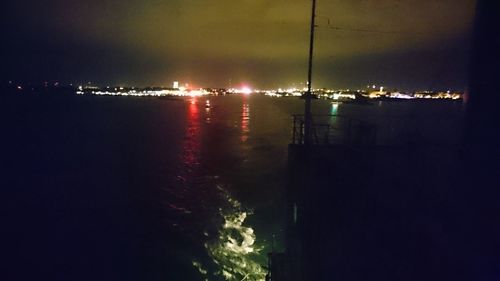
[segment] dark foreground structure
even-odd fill
[[[462,264],[459,248],[451,247],[454,231],[457,208],[450,199],[457,184],[459,165],[457,147],[430,144],[390,146],[374,145],[319,145],[308,147],[292,144],[289,148],[289,156],[291,177],[287,252],[294,272],[289,280],[449,280],[446,274],[451,272],[458,277],[462,274],[455,265]]]
[[[271,253],[271,280],[340,280],[500,280],[500,274],[500,167],[500,125],[496,107],[500,104],[500,96],[496,89],[499,61],[498,31],[493,27],[500,14],[491,1],[478,1],[470,69],[470,83],[463,139],[453,146],[407,137],[395,142],[381,142],[377,135],[380,128],[360,121],[356,126],[344,126],[342,141],[334,141],[329,132],[320,134],[310,145],[304,145],[300,120],[289,149],[289,172],[290,176],[286,252],[282,254]],[[314,125],[316,131],[324,129],[319,123]]]

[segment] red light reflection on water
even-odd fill
[[[189,100],[187,111],[187,122],[186,131],[183,144],[183,154],[182,158],[185,168],[190,170],[199,164],[200,140],[200,116],[196,97],[194,97]]]
[[[250,121],[250,106],[248,102],[247,97],[243,96],[242,112],[241,117],[241,136],[240,138],[242,142],[246,142],[248,140],[248,136],[250,131],[249,125]]]

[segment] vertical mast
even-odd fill
[[[314,42],[315,20],[316,0],[312,0],[312,5],[311,20],[310,31],[309,54],[308,71],[307,92],[305,93],[305,97],[304,126],[304,139],[306,145],[310,145],[312,141],[312,125],[311,102],[313,94],[312,91],[312,72],[313,52]]]

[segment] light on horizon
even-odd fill
[[[243,87],[240,91],[241,93],[247,95],[252,93],[252,89],[248,87]]]

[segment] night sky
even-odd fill
[[[4,4],[2,62],[2,79],[28,82],[59,81],[63,83],[79,83],[90,81],[100,85],[122,85],[127,86],[170,85],[174,80],[200,87],[225,87],[246,84],[256,88],[303,86],[307,76],[307,57],[311,0],[131,0],[127,1],[117,0],[16,0]],[[366,87],[368,83],[403,89],[447,89],[464,90],[466,83],[469,40],[475,5],[475,0],[318,0],[317,15],[317,30],[313,87]]]

